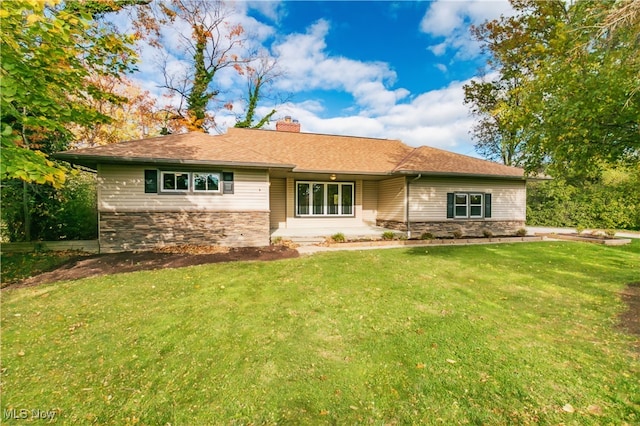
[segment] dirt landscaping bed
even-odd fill
[[[11,284],[3,288],[4,289],[32,286],[66,280],[71,280],[118,273],[171,268],[177,268],[196,265],[235,261],[264,261],[298,257],[299,253],[295,249],[284,246],[273,245],[275,246],[259,247],[235,248],[228,249],[217,247],[191,247],[171,248],[155,251],[127,252],[83,256],[79,255],[61,265],[55,269]]]
[[[551,238],[559,239],[564,240],[586,242],[607,245],[625,245],[630,243],[632,239],[625,238],[613,237],[609,237],[604,235],[596,234],[589,234],[567,233],[545,233],[544,236]]]
[[[635,335],[640,337],[640,282],[634,282],[628,284],[626,288],[621,293],[621,297],[623,301],[627,305],[627,309],[621,313],[619,319],[621,328]],[[637,340],[635,344],[636,349],[640,352],[640,340]]]

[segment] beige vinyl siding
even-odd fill
[[[286,223],[286,208],[287,204],[286,199],[286,179],[282,178],[272,178],[270,181],[270,225],[271,229],[277,229],[285,227]]]
[[[110,165],[99,165],[98,170],[98,207],[100,211],[125,212],[145,211],[149,212],[158,211],[269,211],[269,189],[268,174],[266,170],[240,170],[211,168],[194,170],[189,171],[230,171],[234,173],[234,194],[203,194],[183,193],[169,194],[165,193],[155,194],[144,193],[144,170],[153,167]],[[177,168],[162,168],[168,171],[180,171],[184,169]]]
[[[405,177],[398,177],[378,182],[378,206],[377,219],[387,221],[397,221],[404,222],[406,219],[406,198]]]
[[[378,204],[378,181],[368,181],[364,180],[363,183],[363,188],[362,192],[363,196],[362,211],[362,218],[363,222],[372,225],[376,224]]]
[[[490,220],[525,220],[526,214],[526,189],[524,181],[516,180],[504,180],[475,178],[424,178],[417,181],[410,181],[409,199],[410,213],[410,220],[415,222],[422,221],[434,221],[451,220],[446,218],[447,208],[447,193],[456,192],[465,192],[492,193],[492,216]]]
[[[363,205],[362,207],[363,193],[362,189],[363,187],[362,180],[355,180],[355,193],[354,216],[336,217],[296,217],[295,212],[295,187],[296,179],[292,178],[287,178],[287,228],[313,228],[311,227],[324,228],[357,227],[363,225]],[[319,182],[325,182],[325,179],[318,179]],[[315,179],[304,179],[312,181]]]

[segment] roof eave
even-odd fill
[[[344,170],[330,169],[326,170],[318,169],[304,169],[294,168],[292,171],[296,173],[305,173],[328,174],[358,175],[384,176],[390,175],[392,171],[382,171],[378,172],[374,171],[354,171]]]
[[[98,164],[127,164],[131,165],[138,164],[163,165],[184,165],[207,166],[222,166],[261,169],[280,169],[291,170],[296,166],[292,164],[269,163],[255,162],[227,161],[181,159],[161,158],[130,157],[92,156],[76,155],[65,152],[53,154],[54,158],[76,164],[85,166],[96,170]]]
[[[499,179],[522,180],[526,180],[528,179],[525,175],[520,176],[512,175],[492,174],[484,173],[475,173],[453,172],[439,172],[429,171],[407,170],[397,170],[393,172],[393,174],[408,175],[436,176],[437,177],[447,177],[451,176],[458,177],[463,177],[490,178]]]

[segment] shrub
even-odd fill
[[[612,229],[608,229],[604,231],[606,236],[610,238],[611,238],[615,237],[616,231]]]
[[[455,239],[459,239],[462,238],[463,234],[461,230],[456,230],[452,232],[452,234]]]
[[[344,234],[340,232],[331,236],[332,241],[335,242],[339,243],[347,241],[346,240],[346,238]]]
[[[385,231],[382,235],[382,239],[385,240],[392,240],[395,238],[395,234],[391,231]]]
[[[525,228],[521,228],[517,230],[515,234],[517,235],[515,236],[523,237],[527,235],[527,230]]]
[[[486,238],[490,238],[493,237],[493,233],[492,231],[488,229],[484,229],[482,232],[484,237]]]
[[[282,237],[281,236],[277,236],[272,239],[272,244],[275,245],[280,245],[283,241]]]
[[[97,219],[96,178],[95,174],[84,172],[69,174],[65,185],[58,190],[48,185],[40,185],[14,180],[3,181],[3,185],[1,193],[2,202],[1,217],[3,228],[3,238],[13,241],[34,241],[85,240],[97,238]]]
[[[584,232],[585,228],[583,226],[579,225],[577,227],[576,225],[576,230],[577,234],[582,234]]]
[[[429,232],[426,232],[422,234],[420,238],[423,240],[431,240],[435,238],[433,234]]]

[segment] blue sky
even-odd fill
[[[463,102],[462,86],[476,75],[484,63],[479,47],[469,34],[469,26],[512,12],[507,0],[429,1],[237,1],[229,4],[235,9],[230,19],[241,24],[249,37],[244,48],[262,50],[276,60],[283,74],[270,88],[270,93],[286,97],[286,102],[275,105],[270,100],[262,104],[259,113],[265,113],[275,106],[278,111],[276,117],[292,116],[300,121],[303,132],[321,133],[399,139],[412,146],[429,145],[468,155],[475,155],[469,132],[474,122]],[[162,80],[158,65],[161,57],[177,75],[184,74],[186,64],[179,34],[187,35],[188,29],[178,23],[164,29],[163,51],[143,47],[140,71],[132,78],[160,99],[163,93],[159,86]],[[242,97],[244,81],[233,70],[228,69],[218,75],[217,84],[226,100],[234,104],[234,111],[218,113],[216,119],[221,130],[234,124],[235,118],[244,108]],[[177,102],[165,97],[161,102]]]

